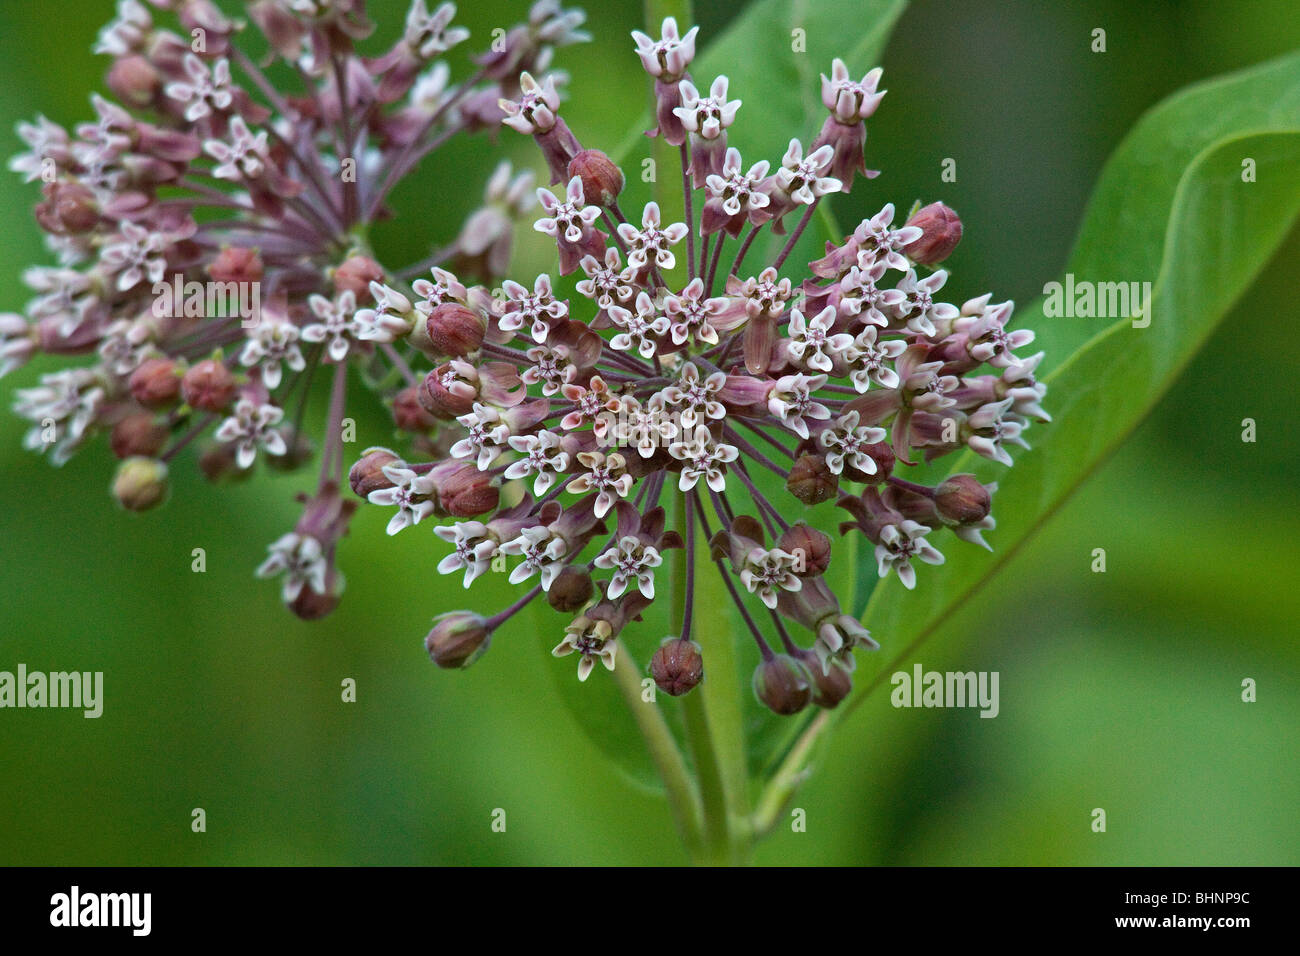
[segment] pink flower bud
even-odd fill
[[[595,149],[584,149],[569,162],[567,171],[570,178],[577,175],[582,181],[583,193],[587,201],[605,207],[611,207],[625,187],[625,177],[620,168],[602,151]]]
[[[419,386],[410,386],[400,391],[394,396],[392,409],[395,423],[399,430],[416,434],[423,434],[432,430],[437,424],[437,419],[421,405],[418,396]]]
[[[359,498],[366,499],[372,491],[393,487],[395,483],[383,473],[383,468],[392,465],[401,465],[402,461],[396,454],[387,449],[378,447],[368,449],[361,458],[350,468],[349,481],[352,490]]]
[[[463,357],[477,350],[482,344],[486,330],[486,322],[482,315],[458,303],[448,302],[437,306],[430,313],[425,323],[425,327],[430,343],[440,353],[448,356]]]
[[[372,259],[364,256],[351,256],[335,269],[332,278],[334,286],[337,292],[351,291],[359,304],[370,300],[370,282],[383,282],[384,275],[382,267]]]
[[[447,669],[455,669],[468,667],[486,652],[490,644],[491,633],[487,619],[478,614],[467,611],[455,611],[439,616],[425,639],[425,648],[431,659],[437,666]]]
[[[941,517],[948,522],[963,525],[975,524],[987,517],[991,508],[991,495],[988,488],[971,474],[959,474],[949,478],[939,485],[934,496],[934,504]]]
[[[141,363],[130,376],[128,384],[132,395],[136,401],[148,408],[163,408],[174,404],[182,388],[176,361],[165,358],[152,358]]]
[[[127,103],[137,106],[146,106],[152,102],[162,86],[162,78],[158,71],[144,57],[137,54],[132,54],[117,59],[109,69],[106,79],[106,83],[111,91]]]
[[[184,401],[194,408],[211,412],[223,412],[236,395],[236,384],[233,375],[222,362],[211,358],[198,363],[189,369],[181,380],[181,391]]]
[[[922,265],[933,265],[944,261],[953,251],[962,237],[962,224],[956,213],[941,202],[935,202],[920,209],[907,221],[906,225],[922,229],[922,236],[904,247],[907,257]]]

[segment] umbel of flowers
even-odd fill
[[[437,570],[462,576],[466,588],[495,566],[526,590],[514,604],[490,616],[464,610],[439,616],[425,642],[433,661],[444,667],[466,667],[486,650],[493,634],[531,602],[546,601],[557,613],[555,656],[576,656],[579,680],[616,665],[618,642],[670,588],[659,578],[673,562],[684,576],[683,614],[650,662],[657,686],[674,695],[697,686],[707,665],[692,634],[697,576],[719,573],[758,649],[755,693],[778,714],[837,704],[850,690],[855,650],[877,645],[825,582],[836,548],[827,533],[786,519],[792,503],[771,498],[773,483],[805,507],[834,502],[847,513],[840,535],[864,535],[873,547],[877,572],[916,586],[918,564],[939,564],[951,539],[984,545],[995,487],[959,473],[931,487],[905,479],[906,469],[966,448],[1007,465],[1031,421],[1047,421],[1034,371],[1042,355],[1019,356],[1034,333],[1008,328],[1013,304],[982,295],[957,305],[941,301],[948,274],[935,269],[961,239],[962,225],[950,208],[935,202],[901,222],[888,204],[807,267],[787,262],[819,203],[865,178],[865,123],[882,101],[879,68],[856,82],[839,59],[820,82],[828,117],[812,143],[793,138],[777,161],[745,159],[727,137],[740,112],[724,77],[691,78],[696,29],[682,35],[668,18],[658,39],[634,32],[637,53],[654,82],[658,136],[680,149],[685,222],[667,222],[654,201],[626,217],[618,202],[625,176],[604,153],[584,147],[565,121],[553,83],[522,73],[519,96],[501,101],[506,125],[537,140],[554,188],[537,190],[544,212],[534,225],[558,246],[558,274],[580,276],[574,298],[560,298],[550,275],[505,282],[491,300],[440,268],[410,288],[377,280],[356,323],[391,330],[436,363],[417,389],[419,407],[439,423],[430,438],[434,459],[413,463],[384,448],[371,449],[350,471],[352,490],[373,503],[394,508],[389,534],[431,518],[446,549]],[[753,262],[753,243],[765,231],[789,236],[771,262]]]
[[[42,116],[18,129],[28,148],[9,167],[42,188],[35,214],[56,262],[28,269],[23,278],[36,294],[22,315],[0,313],[0,376],[42,353],[65,364],[17,394],[16,411],[33,423],[24,443],[60,464],[101,433],[121,463],[112,489],[120,505],[138,511],[165,499],[169,472],[185,449],[198,445],[197,465],[208,478],[241,478],[258,462],[291,471],[319,457],[316,481],[294,530],[275,541],[260,574],[283,573],[283,599],[300,617],[318,617],[335,607],[342,585],[334,550],[357,503],[342,496],[349,365],[360,368],[362,382],[391,390],[397,428],[422,435],[435,423],[414,398],[418,381],[392,343],[411,331],[369,308],[376,281],[395,280],[365,248],[369,225],[389,216],[388,194],[429,156],[470,133],[499,130],[501,96],[518,97],[520,70],[546,75],[556,47],[584,39],[583,14],[544,0],[475,59],[471,75],[454,81],[447,53],[467,40],[470,32],[453,24],[455,5],[415,0],[395,41],[368,57],[355,47],[373,32],[362,0],[256,0],[247,4],[247,21],[230,19],[210,0],[119,0],[116,18],[101,31],[95,50],[112,58],[105,82],[113,98],[93,95],[94,118],[70,131]],[[485,201],[430,259],[405,271],[410,276],[442,263],[487,282],[499,280],[508,262],[515,222],[534,205],[532,174],[516,175],[502,162],[488,180]],[[327,419],[310,426],[304,415],[311,384],[332,380]]]

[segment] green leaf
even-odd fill
[[[894,580],[880,583],[864,617],[885,650],[862,666],[857,697],[839,713],[840,720],[963,603],[970,600],[1139,425],[1278,248],[1300,210],[1300,54],[1295,54],[1186,89],[1151,110],[1125,139],[1103,171],[1066,271],[1080,281],[1151,281],[1153,296],[1149,328],[1135,328],[1129,319],[1046,318],[1042,299],[1021,312],[1017,324],[1037,329],[1049,390],[1045,404],[1055,422],[1028,431],[1033,450],[1018,456],[1014,469],[1002,469],[967,453],[951,471],[970,471],[1001,483],[994,502],[998,528],[987,536],[995,554],[945,541],[946,565],[921,571],[916,590],[908,593]],[[1254,182],[1243,179],[1245,160],[1254,160]]]

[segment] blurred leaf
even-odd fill
[[[1051,385],[1045,404],[1056,421],[1029,431],[1035,448],[1006,471],[968,453],[951,469],[997,479],[995,555],[964,546],[952,548],[942,569],[921,573],[916,591],[906,592],[895,579],[880,583],[868,606],[865,619],[891,656],[875,658],[869,667],[882,678],[989,580],[1126,438],[1162,396],[1272,255],[1300,210],[1300,54],[1185,89],[1152,110],[1125,139],[1104,169],[1067,268],[1079,281],[1153,281],[1149,328],[1136,328],[1125,318],[1096,332],[1090,319],[1045,319],[1041,300],[1023,311],[1021,324],[1035,329],[1055,368],[1043,379]],[[1243,182],[1243,159],[1256,163],[1256,182]]]

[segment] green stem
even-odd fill
[[[700,800],[676,742],[657,704],[646,702],[641,695],[640,669],[620,641],[618,648],[614,676],[665,786],[669,807],[682,839],[692,856],[697,856],[702,845],[702,832]]]
[[[753,817],[753,827],[755,838],[761,838],[770,832],[802,783],[806,780],[810,772],[809,761],[814,747],[823,732],[830,724],[829,711],[821,711],[810,723],[797,740],[778,769],[760,795]]]

